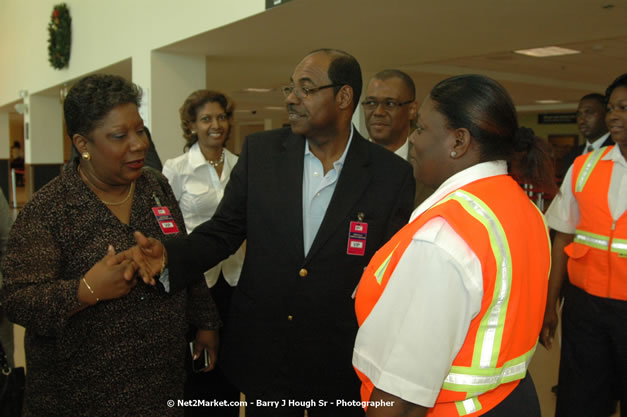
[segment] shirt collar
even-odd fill
[[[464,186],[477,180],[494,176],[503,175],[507,174],[507,163],[503,160],[490,161],[477,164],[463,170],[455,174],[449,178],[442,184],[438,188],[435,192],[415,209],[410,219],[410,222],[447,195],[456,190]]]
[[[204,165],[208,164],[207,160],[202,153],[198,141],[191,146],[188,152],[188,159],[190,166],[194,169]]]
[[[397,155],[401,157],[406,160],[408,160],[409,144],[407,138],[403,145],[394,152]]]
[[[343,165],[346,158],[347,152],[349,148],[353,138],[354,128],[351,123],[351,128],[349,138],[343,153],[341,157],[333,163],[334,169],[339,172]],[[309,156],[316,158],[315,155],[311,152],[308,141],[306,139],[305,144],[305,159]]]
[[[601,159],[604,160],[610,160],[618,164],[620,164],[626,167],[627,167],[627,162],[622,154],[618,145],[614,145],[610,151]]]
[[[591,143],[587,141],[586,147],[592,145],[595,150],[600,148],[605,141],[609,136],[610,134],[608,131],[607,133],[601,136],[595,140]]]

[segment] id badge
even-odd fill
[[[152,210],[161,229],[162,233],[166,235],[178,233],[179,231],[178,227],[175,222],[168,208],[169,207],[153,207]]]
[[[350,255],[364,256],[365,252],[367,235],[368,224],[364,222],[354,221],[350,222],[349,230],[347,250],[347,254]]]

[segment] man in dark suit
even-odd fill
[[[605,146],[613,145],[614,143],[609,134],[605,122],[606,107],[604,95],[596,93],[590,93],[581,98],[577,111],[577,122],[580,133],[585,138],[586,143],[582,145],[576,146],[563,157],[562,161],[561,178],[564,178],[568,170],[576,158],[581,155],[587,153]]]
[[[233,252],[246,240],[246,256],[241,276],[233,297],[231,311],[221,350],[221,363],[231,381],[245,393],[248,403],[246,417],[271,416],[302,417],[306,408],[310,417],[362,416],[364,412],[359,405],[359,383],[351,364],[352,350],[357,329],[353,296],[364,268],[375,251],[406,223],[412,210],[415,183],[410,165],[401,158],[364,139],[352,126],[351,119],[361,93],[362,82],[359,64],[350,54],[336,50],[317,50],[307,55],[294,69],[290,86],[283,88],[291,127],[247,136],[219,207],[211,220],[195,229],[187,238],[165,246],[170,290],[175,291]],[[134,259],[142,266],[144,280],[152,281],[149,273],[159,273],[165,263],[161,244],[138,237],[139,246],[133,250]]]
[[[412,145],[408,140],[412,125],[417,115],[418,105],[415,97],[416,93],[414,83],[410,76],[404,72],[396,69],[386,69],[375,74],[368,84],[365,98],[362,103],[368,132],[371,140],[403,158],[415,164],[415,161],[410,161],[410,149]],[[414,207],[416,207],[435,191],[425,185],[420,181],[416,181]]]

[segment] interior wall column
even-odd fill
[[[10,198],[9,194],[10,190],[9,186],[10,176],[10,150],[11,146],[10,133],[10,117],[8,112],[0,112],[0,186],[5,197],[8,202]]]
[[[185,100],[193,91],[206,88],[206,56],[177,55],[161,52],[152,52],[150,70],[150,92],[149,101],[151,124],[153,139],[162,162],[181,154],[185,143],[180,126],[179,110]]]
[[[27,106],[28,110],[24,115],[25,157],[25,176],[26,196],[29,200],[33,192],[38,190],[52,179],[59,175],[64,162],[63,155],[64,146],[63,141],[63,118],[62,105],[57,97],[41,96],[35,95],[25,97],[24,101]]]
[[[143,50],[132,57],[132,82],[139,86],[142,90],[142,97],[141,104],[139,109],[140,115],[144,121],[144,125],[152,131],[152,126],[151,105],[150,101],[151,93],[151,52],[148,50]]]

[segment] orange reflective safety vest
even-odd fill
[[[608,202],[608,197],[614,161],[602,159],[614,146],[599,149],[576,159],[573,165],[572,178],[572,190],[578,204],[581,217],[572,243],[564,249],[568,256],[568,272],[571,283],[592,295],[621,300],[627,300],[627,214],[623,213],[616,222],[612,218]]]
[[[543,320],[550,267],[550,246],[547,227],[541,214],[514,180],[505,174],[476,181],[451,193],[402,229],[374,255],[363,275],[356,296],[356,313],[359,325],[365,321],[383,292],[396,266],[417,231],[432,218],[443,217],[475,253],[481,264],[483,275],[483,298],[479,314],[471,321],[465,341],[454,360],[434,406],[427,416],[477,416],[485,413],[497,405],[510,394],[526,374],[528,364],[535,350]],[[374,388],[373,383],[357,369],[362,385],[361,393],[363,401],[368,401]],[[415,279],[439,279],[435,277],[420,276],[418,271]],[[415,358],[427,362],[430,358]]]

